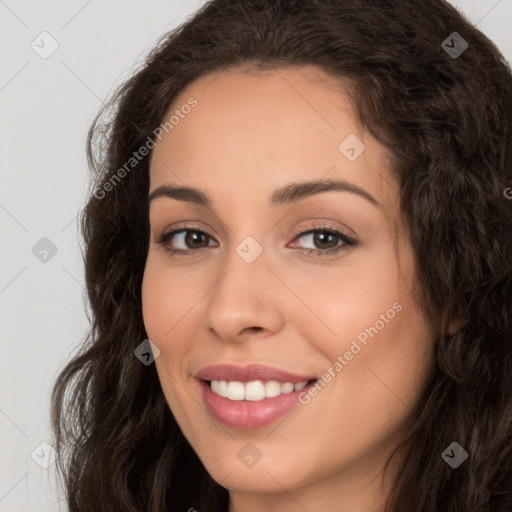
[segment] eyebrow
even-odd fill
[[[369,193],[365,190],[351,183],[344,180],[314,180],[316,181],[298,182],[288,184],[274,191],[270,199],[269,203],[271,207],[275,207],[304,199],[323,192],[334,191],[341,191],[353,193],[362,197],[378,208],[382,208],[382,205]],[[190,202],[204,207],[211,208],[212,202],[209,196],[198,189],[184,186],[164,185],[158,187],[149,194],[148,201],[150,203],[158,198],[165,197],[181,201]]]

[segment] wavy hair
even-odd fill
[[[316,65],[347,87],[361,125],[389,150],[400,191],[400,207],[418,263],[417,293],[423,309],[441,333],[435,341],[434,368],[411,415],[409,432],[392,455],[405,454],[385,510],[392,512],[511,512],[512,504],[512,203],[508,191],[512,185],[512,71],[497,47],[456,9],[443,0],[212,0],[203,5],[192,17],[160,39],[129,78],[115,90],[92,123],[86,144],[91,177],[90,189],[80,217],[90,330],[54,383],[51,399],[51,418],[59,470],[70,512],[124,511],[184,511],[194,507],[201,511],[226,512],[229,492],[212,479],[181,432],[164,397],[154,365],[144,366],[134,355],[134,350],[146,337],[141,308],[141,285],[149,241],[148,199],[150,155],[141,156],[140,148],[149,143],[177,95],[199,76],[239,67],[263,71],[285,66]],[[455,440],[470,454],[468,460],[453,470],[440,455]],[[469,47],[457,57],[444,49],[455,45],[452,38],[461,36]],[[448,331],[452,318],[462,319],[456,332]]]

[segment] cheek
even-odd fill
[[[427,322],[421,309],[416,303],[411,292],[414,276],[414,267],[412,253],[403,255],[399,271],[393,250],[388,255],[382,254],[374,261],[366,260],[364,266],[350,265],[350,271],[338,273],[337,279],[330,279],[325,270],[314,279],[304,277],[299,289],[304,290],[309,309],[317,314],[318,320],[308,322],[305,318],[301,324],[302,330],[332,364],[326,364],[323,376],[329,387],[337,391],[330,396],[343,397],[351,411],[350,418],[367,418],[369,409],[380,415],[382,423],[392,419],[394,409],[399,414],[401,408],[414,404],[433,363],[433,346],[434,334]],[[336,409],[336,403],[324,405]]]
[[[301,328],[310,340],[321,339],[325,354],[332,360],[349,349],[353,340],[358,339],[362,344],[372,338],[368,331],[375,334],[375,329],[380,333],[390,331],[390,326],[400,321],[401,312],[409,302],[408,283],[402,283],[395,268],[390,264],[387,268],[383,263],[371,269],[371,262],[367,259],[356,265],[348,265],[346,269],[323,269],[314,275],[302,276],[295,284],[305,304],[310,311],[307,315],[297,315],[296,320],[301,319]]]
[[[156,258],[149,255],[146,265],[142,285],[142,308],[144,323],[149,337],[153,336],[155,342],[160,339],[166,345],[170,344],[174,334],[185,326],[189,318],[193,312],[193,308],[200,300],[204,293],[199,281],[189,279],[186,272],[169,269]]]
[[[147,336],[160,349],[160,355],[156,358],[155,363],[164,392],[170,405],[175,403],[174,397],[176,384],[175,378],[181,379],[184,374],[183,365],[193,348],[193,340],[197,339],[196,333],[197,323],[194,318],[194,305],[198,303],[202,295],[197,282],[185,281],[179,272],[171,271],[154,258],[148,257],[142,284],[142,307],[143,319]]]
[[[316,309],[320,312],[325,323],[330,329],[333,342],[329,348],[335,352],[330,354],[334,357],[350,349],[355,339],[363,349],[367,347],[375,340],[380,340],[380,345],[385,345],[387,341],[394,346],[386,349],[398,349],[404,336],[411,339],[424,338],[428,329],[421,310],[414,301],[412,293],[416,270],[413,250],[408,243],[400,239],[400,263],[398,263],[395,248],[389,236],[387,240],[381,239],[377,248],[370,247],[360,251],[354,259],[347,262],[347,269],[341,269],[329,285],[324,277],[323,285],[312,296],[312,300],[316,302]]]
[[[173,324],[173,320],[172,316],[176,310],[173,299],[175,295],[169,290],[166,282],[159,273],[157,268],[148,261],[145,270],[142,285],[142,311],[145,328],[149,338],[162,349],[158,341],[162,339],[166,333]]]
[[[147,260],[142,283],[142,308],[144,324],[148,338],[160,349],[160,354],[155,360],[155,365],[159,380],[168,405],[182,428],[187,428],[182,423],[187,416],[186,412],[189,405],[186,401],[189,395],[182,396],[180,392],[188,383],[182,382],[184,373],[183,366],[193,348],[192,340],[196,339],[194,331],[193,307],[201,297],[201,293],[197,288],[197,283],[188,281],[188,287],[183,277],[183,273],[173,272],[154,257],[150,255]]]

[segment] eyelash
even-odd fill
[[[306,235],[313,233],[321,233],[333,235],[345,243],[329,249],[295,249],[303,252],[306,251],[308,256],[326,256],[333,255],[342,251],[346,251],[358,244],[358,241],[350,237],[338,229],[325,224],[322,226],[313,226],[313,228],[299,233],[294,237],[293,241]],[[176,234],[184,232],[190,232],[199,233],[211,239],[214,238],[203,231],[193,226],[184,226],[184,227],[158,235],[155,243],[164,246],[165,249],[171,256],[178,257],[196,255],[203,252],[207,247],[203,247],[198,249],[170,249],[164,245]]]

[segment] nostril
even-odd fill
[[[242,333],[246,331],[251,332],[258,332],[264,329],[261,327],[248,327],[243,330]]]

